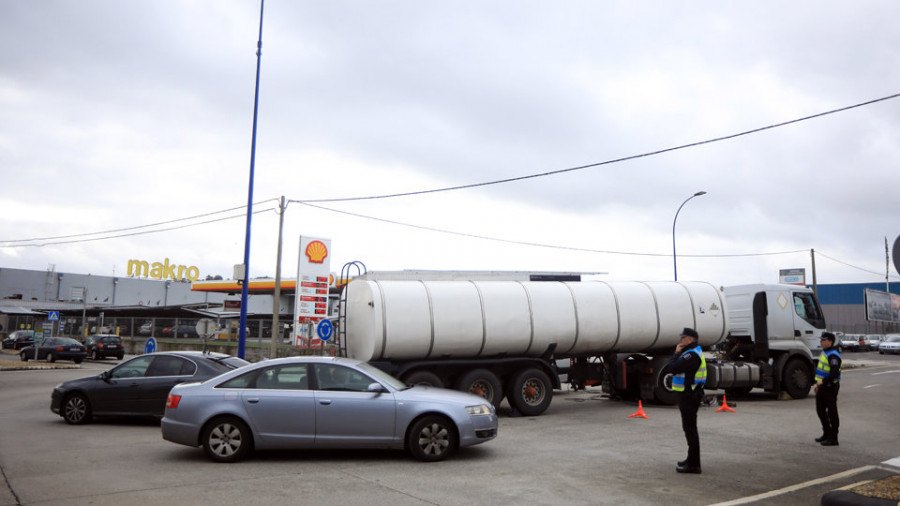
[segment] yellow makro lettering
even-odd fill
[[[144,277],[156,279],[168,279],[177,280],[186,279],[190,281],[195,281],[200,278],[199,269],[195,266],[187,266],[170,263],[169,259],[165,258],[163,263],[157,262],[150,263],[146,261],[129,259],[127,265],[127,276]]]

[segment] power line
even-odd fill
[[[371,196],[322,199],[312,199],[295,202],[320,203],[383,199],[399,197],[420,195],[488,186],[554,175],[638,159],[732,139],[813,119],[889,100],[900,97],[900,93],[803,117],[737,133],[682,145],[596,163],[511,178],[427,190]]]
[[[101,234],[108,232],[99,232],[52,238],[36,239],[29,241],[35,241],[29,244],[24,243],[25,240],[9,241],[18,243],[20,244],[4,245],[0,245],[0,247],[20,248],[25,247],[41,247],[55,245],[83,243],[111,239],[156,233],[171,231],[228,220],[240,218],[246,218],[246,213],[229,216],[179,226],[136,232],[126,233],[96,237],[78,239],[66,240],[75,237],[83,237]],[[152,226],[150,225],[120,229],[119,231],[135,230]],[[265,208],[253,212],[253,214],[258,214],[274,210],[274,208]],[[171,223],[196,218],[195,217],[169,221],[153,225],[154,226],[166,223]],[[198,216],[205,216],[222,213],[226,211],[216,212]],[[34,243],[40,241],[48,241],[41,244]]]
[[[0,240],[0,243],[10,243],[1,247],[16,247],[14,243],[30,243],[44,241],[54,241],[58,240],[109,234],[137,230],[191,220],[246,208],[248,206],[244,205],[227,209],[162,222],[110,230],[60,236],[34,238],[28,239],[6,240]],[[176,227],[145,232],[146,233],[154,233],[162,231],[176,230],[182,228],[186,228],[195,225],[186,225],[183,227]],[[196,225],[206,224],[235,218],[235,216],[225,218],[197,223]],[[126,234],[116,236],[96,238],[91,240],[120,237],[140,234]],[[57,242],[51,244],[65,244],[73,242],[88,242],[89,240],[83,241]],[[270,198],[257,203],[257,205],[276,200]],[[35,244],[25,245],[26,246],[32,246]]]
[[[401,226],[434,232],[505,243],[572,251],[618,255],[660,257],[670,257],[672,253],[651,253],[602,250],[557,245],[497,238],[418,225],[365,215],[336,209],[301,201],[291,201],[313,208],[365,219]],[[707,255],[695,255],[687,254],[679,256],[701,258],[753,257],[758,256],[769,256],[802,253],[807,253],[808,249],[789,251],[761,253]]]
[[[883,273],[869,270],[834,258],[823,253],[820,250],[816,249],[815,254],[826,258],[835,262],[860,271],[881,276],[885,274]],[[889,274],[889,278],[900,279],[896,276]]]

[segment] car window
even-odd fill
[[[257,389],[301,390],[306,390],[308,387],[307,365],[303,364],[293,364],[291,365],[277,366],[262,370],[256,378],[254,386]]]
[[[368,387],[373,381],[371,378],[355,370],[342,366],[326,364],[314,364],[316,377],[319,390],[338,391],[366,391]]]
[[[144,377],[147,370],[154,358],[153,356],[142,356],[131,360],[111,370],[110,375],[111,378],[125,378]]]
[[[218,388],[237,388],[241,389],[254,387],[256,378],[260,374],[260,370],[254,370],[231,379],[215,387]]]
[[[151,363],[147,371],[146,376],[156,377],[163,376],[175,376],[192,375],[196,369],[196,365],[192,362],[181,357],[166,355],[158,355]]]

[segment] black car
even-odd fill
[[[97,360],[111,356],[121,360],[124,356],[124,349],[122,339],[116,335],[97,334],[89,336],[85,339],[84,344],[87,353],[92,360]]]
[[[41,343],[37,345],[37,356],[35,352],[35,345],[33,344],[20,350],[19,354],[21,361],[27,361],[32,359],[41,360],[45,359],[49,362],[54,362],[57,360],[72,360],[77,364],[82,362],[86,356],[85,347],[80,343],[74,339],[61,337],[51,337],[44,339]]]
[[[2,341],[2,349],[11,349],[18,350],[34,344],[34,330],[18,330],[9,334],[7,338]]]
[[[90,422],[93,416],[144,416],[163,417],[168,394],[173,386],[180,383],[203,381],[248,364],[246,360],[219,353],[186,352],[162,352],[140,355],[98,375],[65,382],[54,388],[51,398],[51,410],[63,417],[67,423],[75,425]]]

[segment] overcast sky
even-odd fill
[[[300,235],[332,239],[331,271],[358,260],[370,270],[522,270],[604,272],[600,279],[670,280],[673,276],[673,220],[680,205],[697,191],[709,192],[686,203],[676,220],[678,278],[724,284],[778,282],[778,269],[805,268],[810,283],[813,248],[818,283],[885,282],[885,237],[892,244],[900,233],[900,97],[734,138],[641,157],[636,156],[723,137],[900,94],[900,3],[887,1],[618,2],[269,0],[265,3],[254,186],[250,275],[254,277],[275,275],[278,229],[277,198],[291,199],[284,218],[283,277],[295,277]],[[0,220],[0,267],[123,276],[129,258],[196,266],[202,275],[230,275],[244,253],[260,5],[258,1],[198,0],[0,0],[0,168],[3,178]],[[391,195],[506,180],[516,181],[420,195],[303,205],[300,201]],[[584,166],[590,167],[540,177],[518,178]]]

